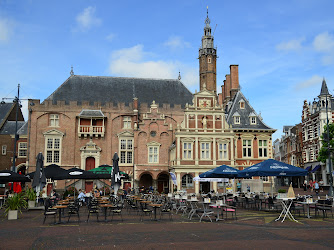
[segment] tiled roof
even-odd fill
[[[82,110],[79,115],[79,117],[104,117],[104,115],[102,111],[100,110]]]
[[[14,105],[14,103],[1,103],[0,106],[0,127],[1,129],[1,125],[5,122],[5,120],[10,112]]]
[[[231,108],[228,110],[227,115],[227,122],[232,125],[233,130],[234,129],[248,129],[265,130],[269,130],[276,131],[264,123],[259,115],[257,115],[255,111],[248,101],[242,93],[241,91],[238,91],[233,100]],[[240,124],[234,124],[234,117],[237,113],[240,117]],[[257,117],[256,122],[256,124],[250,124],[250,116],[255,116]],[[240,108],[240,101],[244,101],[245,105],[244,104],[244,108]]]
[[[80,103],[86,101],[90,102],[92,104],[95,102],[101,102],[101,104],[108,102],[129,104],[133,102],[133,97],[137,97],[139,103],[144,103],[151,104],[154,99],[161,107],[163,103],[168,103],[172,106],[179,104],[183,106],[187,103],[191,104],[193,96],[191,92],[185,87],[181,81],[172,79],[152,79],[136,78],[116,77],[94,76],[90,76],[72,75],[53,93],[45,100],[52,100],[54,104],[58,101],[65,101],[67,104],[70,101],[76,101]]]
[[[13,135],[15,134],[15,121],[7,121],[4,125],[0,132],[0,134]],[[19,132],[19,129],[27,122],[22,121],[18,121],[17,128]]]

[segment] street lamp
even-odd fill
[[[327,137],[328,147],[327,145],[328,151],[328,161],[327,161],[329,173],[330,173],[329,178],[329,189],[328,196],[333,197],[333,181],[332,170],[331,153],[331,149],[329,133],[329,126],[328,109],[328,105],[327,94],[326,96],[326,114],[327,122],[326,120],[327,130]]]

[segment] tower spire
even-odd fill
[[[200,76],[200,90],[206,89],[215,93],[216,93],[216,57],[217,59],[216,49],[214,46],[214,38],[211,33],[210,20],[208,14],[208,5],[207,7],[207,16],[205,20],[204,33],[202,37],[202,42],[201,46],[199,50]]]

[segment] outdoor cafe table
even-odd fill
[[[61,214],[61,210],[67,208],[67,205],[57,205],[52,208],[56,208],[58,211],[59,217],[58,224],[59,224],[63,223],[61,221],[61,216],[62,218]]]
[[[107,209],[110,208],[116,208],[118,207],[112,204],[102,204],[99,206],[104,208],[105,216],[105,221],[107,221]]]
[[[159,209],[162,205],[163,207],[163,204],[156,204],[150,203],[152,204],[148,204],[154,208],[154,221],[157,221],[156,215],[156,211],[159,206]]]
[[[147,206],[147,204],[153,203],[151,201],[143,200],[142,200],[139,202],[145,204],[145,209]]]
[[[208,205],[212,208],[216,209],[217,213],[217,216],[216,221],[223,220],[225,219],[220,219],[219,214],[220,214],[220,210],[221,210],[228,205],[224,204],[220,204],[220,205],[213,204]],[[222,210],[221,212],[223,212]]]
[[[314,205],[318,203],[314,201],[312,202],[297,202],[300,204],[306,205],[307,207],[307,218],[311,218],[310,213],[310,205]]]
[[[295,198],[278,198],[281,202],[282,207],[282,211],[279,216],[275,221],[279,221],[281,218],[282,216],[282,220],[281,222],[283,223],[287,215],[289,219],[293,221],[298,222],[293,216],[290,211],[291,206]],[[283,216],[284,213],[284,218]]]

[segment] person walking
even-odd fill
[[[319,184],[316,180],[314,183],[314,189],[317,196],[319,193]]]

